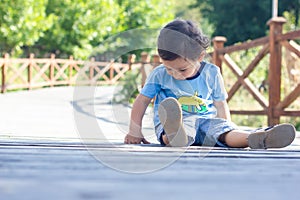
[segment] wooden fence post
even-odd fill
[[[2,67],[1,74],[2,74],[1,89],[1,93],[5,93],[6,91],[6,83],[7,69],[9,62],[9,55],[7,52],[4,56],[4,63]]]
[[[90,86],[94,85],[93,81],[94,77],[94,72],[95,68],[94,64],[95,60],[95,57],[91,57],[89,63],[89,85],[92,85]],[[96,85],[97,81],[97,80],[94,80]]]
[[[109,77],[110,83],[112,81],[114,77],[115,65],[114,66],[115,61],[113,58],[110,63]]]
[[[141,60],[142,64],[145,64],[150,62],[150,57],[148,53],[146,52],[142,52],[141,55]]]
[[[152,54],[152,64],[154,68],[160,65],[161,63],[160,56],[158,54],[154,54],[153,56]]]
[[[27,76],[28,80],[28,90],[31,90],[32,72],[33,74],[32,68],[33,70],[33,63],[34,55],[32,52],[29,57],[28,73],[28,78]]]
[[[55,65],[54,67],[55,58],[55,54],[51,54],[50,59],[51,59],[50,63],[49,74],[50,83],[51,81],[50,86],[53,87],[54,85],[54,71]]]
[[[132,65],[135,61],[136,55],[134,54],[130,54],[128,57],[128,63],[127,61],[128,65],[128,70],[131,70],[132,69]]]
[[[69,76],[68,79],[69,77],[68,83],[69,81],[69,86],[73,85],[72,84],[73,70],[74,60],[73,56],[70,56],[69,59],[70,64],[69,65]]]
[[[276,112],[275,108],[278,104],[280,101],[280,96],[281,90],[280,92],[281,82],[281,71],[282,51],[281,44],[277,41],[276,40],[276,36],[282,34],[282,28],[283,24],[287,21],[282,17],[277,17],[270,19],[267,24],[269,25],[270,29],[269,37],[270,51],[269,74],[268,72],[269,90],[269,96],[268,119],[268,124],[269,126],[277,124],[280,122],[280,113]]]
[[[147,76],[146,68],[145,70],[146,65],[150,63],[150,57],[148,53],[146,52],[142,52],[141,55],[141,67],[140,71],[142,76],[141,79],[141,87],[143,87],[145,83]]]
[[[219,54],[218,49],[220,49],[224,47],[224,43],[228,40],[225,37],[221,36],[217,36],[213,38],[213,49],[214,47],[213,56],[213,63],[220,68],[221,73],[222,71],[222,61],[219,57]]]

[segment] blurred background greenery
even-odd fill
[[[160,28],[169,21],[177,17],[193,20],[197,22],[205,34],[211,37],[218,35],[226,36],[228,40],[227,45],[263,36],[265,35],[268,29],[266,22],[271,18],[272,8],[272,0],[253,0],[249,1],[239,0],[186,0],[182,1],[172,0],[165,1],[157,0],[25,0],[1,0],[0,7],[0,54],[9,53],[14,57],[24,57],[29,55],[29,53],[35,53],[36,57],[47,57],[51,53],[55,53],[57,57],[64,58],[72,55],[77,59],[86,59],[101,46],[102,53],[121,47],[129,43],[117,40],[112,44],[100,46],[105,40],[115,34],[132,29],[139,28],[145,28],[156,29]],[[288,18],[288,23],[285,29],[295,29],[299,28],[299,14],[300,0],[279,0],[279,15]],[[101,59],[111,59],[104,56]],[[148,43],[145,39],[143,42]]]

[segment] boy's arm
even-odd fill
[[[131,117],[130,121],[129,132],[126,136],[124,140],[124,143],[129,144],[140,144],[141,142],[145,143],[149,143],[148,141],[144,139],[144,137],[142,133],[142,120],[146,110],[148,106],[151,101],[151,99],[141,94],[139,94],[136,99],[133,105],[133,107],[131,113]]]
[[[217,116],[215,117],[222,118],[223,118],[229,121],[231,121],[231,118],[229,108],[227,103],[226,100],[224,101],[214,101],[214,106],[216,107],[217,111]]]

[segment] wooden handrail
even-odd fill
[[[225,53],[229,54],[233,52],[245,50],[251,49],[251,48],[267,44],[269,43],[269,37],[267,36],[265,37],[264,37],[250,41],[235,45],[226,47],[219,49],[217,49],[218,54],[225,54]]]
[[[283,34],[277,35],[275,39],[276,39],[276,41],[291,40],[297,39],[297,38],[299,39],[300,34],[300,30],[295,30],[297,31],[293,31]]]

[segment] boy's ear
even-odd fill
[[[200,62],[204,59],[206,52],[204,51],[203,50],[199,56],[198,61]]]

